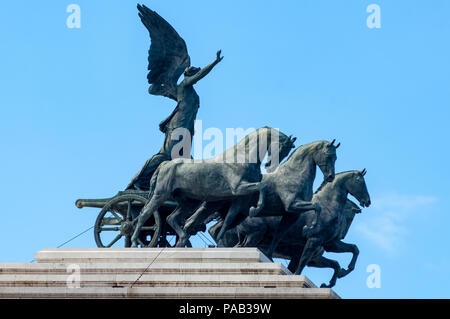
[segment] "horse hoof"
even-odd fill
[[[187,246],[188,240],[189,239],[186,239],[180,238],[176,244],[175,247],[177,247],[182,248]]]
[[[340,278],[344,277],[351,271],[341,268],[338,273],[337,277]]]
[[[329,288],[327,287],[329,286],[324,283],[323,282],[320,286],[320,288]]]

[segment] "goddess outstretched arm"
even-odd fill
[[[223,58],[223,56],[221,56],[221,51],[220,49],[217,53],[216,58],[214,61],[202,69],[192,76],[185,79],[185,85],[193,85],[206,76]]]

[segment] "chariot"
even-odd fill
[[[125,247],[131,247],[131,237],[135,228],[135,221],[142,209],[148,201],[149,191],[125,190],[110,198],[92,199],[78,199],[75,204],[78,208],[89,207],[101,209],[96,219],[94,226],[94,236],[97,246],[103,248],[108,248],[123,243]],[[177,206],[176,201],[167,201],[156,211],[151,216],[146,222],[140,233],[139,240],[140,247],[170,247],[175,244],[176,232],[166,222],[166,218]],[[189,242],[187,246],[191,246]]]

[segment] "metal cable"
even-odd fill
[[[196,238],[198,238],[203,242],[206,247],[208,243],[199,235],[197,236],[196,234]]]
[[[138,282],[145,272],[147,272],[147,271],[154,262],[167,247],[163,247],[159,253],[157,254],[146,268],[130,286],[131,289],[137,282]],[[199,232],[200,236],[204,236],[203,237],[213,244],[212,241],[207,238],[203,233]],[[204,243],[208,245],[208,243],[201,237],[200,238]],[[169,242],[170,245],[171,243],[175,237],[172,237]]]
[[[150,267],[153,263],[159,256],[167,247],[163,247],[158,254],[157,254],[146,268],[138,277],[131,285],[130,288],[132,288],[139,280],[143,275]],[[169,244],[171,244],[171,243],[175,237],[172,237],[170,240]]]
[[[90,230],[95,227],[95,226],[96,225],[92,226],[80,233],[75,236],[64,242],[55,248],[60,248],[66,244],[77,238]],[[34,259],[29,262],[31,263],[35,262],[35,261]]]
[[[211,241],[208,237],[201,232],[200,231],[199,235],[208,241],[211,245],[215,246],[215,243]],[[206,244],[207,244],[203,239],[202,239],[205,243]]]

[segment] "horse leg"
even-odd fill
[[[247,235],[240,229],[239,225],[235,228],[237,237],[238,240],[237,243],[234,247],[236,248],[239,247],[243,247],[243,246],[247,239]]]
[[[184,226],[184,231],[190,235],[194,235],[195,234],[195,230],[198,229],[198,225],[204,221],[209,215],[217,210],[224,203],[220,202],[203,202],[193,215],[188,218]]]
[[[237,215],[239,213],[243,203],[243,199],[239,199],[232,201],[232,203],[225,218],[222,226],[217,236],[218,246],[220,247],[224,247],[223,238],[226,231],[227,231]]]
[[[291,259],[288,265],[288,270],[290,270],[293,274],[297,268],[298,265],[300,260],[301,254],[302,253],[298,253],[292,256],[291,255]]]
[[[261,212],[264,207],[266,189],[265,185],[261,182],[257,182],[255,183],[243,183],[239,184],[233,192],[232,192],[234,196],[247,196],[252,195],[257,192],[259,192],[259,197],[257,207],[250,207],[248,214],[252,217],[257,216]]]
[[[169,196],[165,194],[157,194],[155,193],[149,201],[144,207],[138,218],[134,220],[137,220],[136,227],[131,238],[131,247],[137,247],[139,239],[140,230],[145,223],[152,214],[152,213],[158,209]],[[142,243],[141,241],[141,245],[143,245]]]
[[[208,231],[211,237],[217,242],[217,235],[221,228],[223,224],[223,219],[222,219],[219,221],[211,227],[210,227]]]
[[[313,258],[307,263],[307,266],[311,267],[322,268],[332,268],[334,271],[333,275],[328,285],[324,283],[319,287],[323,288],[330,288],[334,286],[335,286],[338,276],[341,270],[342,269],[337,261],[329,259],[325,257],[320,255]]]
[[[254,217],[258,216],[264,207],[265,202],[266,188],[266,187],[263,182],[259,183],[259,198],[256,207],[251,207],[249,210],[249,215],[250,217]]]
[[[184,223],[185,216],[192,212],[196,205],[196,203],[188,202],[184,200],[180,200],[178,206],[172,213],[167,216],[166,221],[175,231],[179,237],[175,247],[185,247],[189,239],[189,235],[185,232],[181,224]]]
[[[232,194],[235,196],[241,196],[250,195],[259,191],[260,189],[260,182],[242,182],[237,185],[233,190],[232,188]]]
[[[240,236],[244,235],[244,239],[242,245],[241,243],[240,247],[257,247],[257,246],[261,241],[264,237],[265,234],[267,230],[267,226],[265,225],[255,231],[247,233],[243,232],[239,232],[242,234]]]
[[[313,210],[315,211],[315,218],[309,227],[306,224],[302,229],[304,237],[310,237],[317,233],[321,210],[320,206],[316,203],[305,201],[298,199],[292,201],[286,209],[286,213],[292,214],[296,214],[298,215],[305,212]]]
[[[342,269],[338,275],[338,278],[341,278],[347,275],[355,269],[356,262],[359,254],[359,250],[357,246],[353,244],[351,244],[345,243],[340,240],[336,240],[324,246],[325,250],[328,252],[342,253],[349,252],[353,254],[352,258],[346,270]]]
[[[295,274],[298,275],[302,272],[304,268],[308,263],[314,255],[314,254],[321,245],[321,240],[318,238],[309,238],[307,241],[302,254],[300,258],[299,264],[297,267]]]
[[[279,225],[278,226],[274,234],[269,248],[267,252],[267,257],[271,260],[272,260],[272,256],[276,248],[285,235],[291,228],[294,225],[298,218],[298,215],[294,214],[287,214],[283,215]]]

